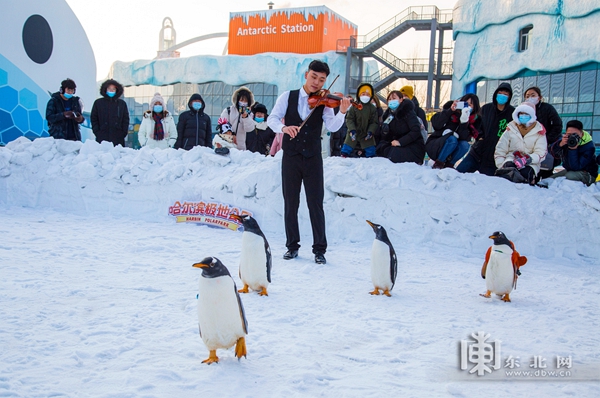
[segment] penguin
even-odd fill
[[[386,296],[391,297],[390,291],[393,289],[397,274],[397,259],[395,251],[388,237],[385,229],[380,225],[370,222],[369,220],[365,221],[372,227],[375,234],[375,239],[372,246],[371,261],[371,278],[375,289],[369,294],[374,295],[379,295],[379,289]]]
[[[209,358],[201,362],[211,364],[219,361],[215,351],[220,348],[227,349],[235,345],[235,356],[239,359],[247,354],[245,339],[245,335],[248,334],[247,322],[243,306],[234,281],[228,270],[218,258],[207,257],[192,266],[203,270],[199,283],[198,308],[199,333],[209,352]]]
[[[495,243],[487,250],[485,260],[482,267],[481,274],[482,278],[486,279],[486,293],[480,296],[488,298],[494,293],[501,297],[504,302],[511,302],[509,294],[516,287],[517,279],[520,274],[519,268],[527,263],[527,258],[519,254],[515,249],[513,242],[509,241],[503,232],[498,231],[489,236]]]
[[[241,256],[239,270],[239,276],[245,286],[237,292],[244,293],[248,293],[250,289],[258,291],[260,296],[268,296],[267,287],[271,280],[271,276],[272,258],[269,244],[266,238],[255,219],[248,215],[241,215],[232,214],[231,217],[243,223],[244,231],[242,234],[242,243]]]

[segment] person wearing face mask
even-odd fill
[[[246,134],[246,149],[253,152],[257,152],[263,155],[269,154],[271,144],[275,138],[275,134],[267,124],[266,119],[268,116],[268,112],[265,105],[257,102],[254,105],[251,110],[253,115],[256,126],[254,130]]]
[[[366,157],[374,157],[376,153],[374,134],[378,126],[377,121],[378,116],[376,107],[371,102],[374,93],[373,88],[370,84],[363,83],[357,88],[358,99],[362,106],[362,110],[356,107],[352,107],[348,110],[345,121],[347,129],[347,133],[341,151],[341,157],[350,157],[355,149],[363,149]]]
[[[165,149],[173,146],[177,137],[177,130],[173,118],[166,108],[166,104],[160,93],[156,93],[150,102],[150,109],[144,113],[142,122],[138,132],[138,137],[141,147],[147,146],[153,148]]]
[[[83,111],[83,104],[79,97],[75,96],[76,88],[75,82],[71,79],[67,78],[61,82],[60,91],[53,94],[47,104],[46,113],[46,119],[49,127],[48,134],[56,139],[61,139],[77,141],[81,141],[81,137],[79,125],[84,122]]]
[[[533,104],[526,102],[518,106],[513,113],[513,119],[509,124],[497,144],[494,155],[495,163],[498,168],[495,175],[505,178],[512,182],[521,183],[535,184],[536,176],[540,170],[540,165],[547,153],[546,129],[537,120]]]
[[[414,88],[411,86],[402,86],[399,91],[406,97],[412,101],[415,106],[415,112],[419,118],[422,122],[426,130],[428,130],[428,124],[425,112],[420,106],[420,104],[417,98],[414,94]]]
[[[492,97],[492,102],[484,105],[481,109],[482,129],[482,135],[473,144],[467,154],[456,168],[456,170],[462,173],[468,173],[477,172],[490,176],[494,176],[496,170],[496,166],[494,160],[494,153],[497,142],[506,129],[508,123],[512,121],[512,114],[515,108],[510,104],[513,92],[510,83],[501,83],[495,91]]]
[[[477,140],[482,134],[482,120],[480,114],[479,98],[474,94],[467,94],[455,101],[450,101],[445,104],[442,111],[437,113],[432,117],[431,121],[434,131],[428,138],[426,144],[426,151],[430,158],[435,161],[433,165],[433,169],[453,168],[455,163],[463,157],[469,149],[469,141],[473,139]]]
[[[415,107],[413,102],[409,98],[404,96],[401,92],[394,90],[389,93],[387,98],[388,108],[384,113],[382,118],[383,120],[381,128],[381,140],[377,148],[378,155],[387,158],[394,163],[398,163],[413,162],[419,164],[423,163],[425,155],[425,142],[421,133],[421,123],[415,112]]]
[[[92,107],[91,116],[91,121],[92,129],[98,143],[105,141],[111,142],[114,145],[120,145],[124,147],[129,128],[129,114],[127,104],[121,98],[124,91],[123,86],[115,80],[109,79],[102,83],[100,90],[101,98],[96,99]]]
[[[555,108],[552,105],[545,102],[542,96],[541,91],[538,87],[533,86],[526,90],[524,96],[525,102],[531,103],[535,108],[537,121],[543,125],[546,130],[546,135],[548,146],[548,151],[552,144],[561,139],[563,123]],[[547,178],[553,174],[553,169],[560,164],[560,159],[555,158],[552,164],[544,170],[540,170],[538,177],[541,178]]]
[[[211,118],[205,112],[205,103],[202,97],[198,92],[192,95],[188,101],[188,110],[180,114],[177,125],[177,139],[174,146],[175,149],[180,149],[189,150],[196,146],[202,146],[212,148],[212,131]]]
[[[236,137],[236,141],[237,149],[242,150],[246,150],[246,134],[249,132],[254,130],[255,126],[251,109],[254,103],[254,97],[251,91],[246,87],[240,87],[232,93],[232,105],[223,110],[220,116],[220,119],[224,119],[228,121],[232,127],[234,133]]]

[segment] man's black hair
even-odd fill
[[[317,72],[324,72],[327,77],[330,73],[330,69],[327,63],[324,62],[320,60],[313,60],[309,65],[308,70],[310,71],[311,70]]]
[[[61,82],[61,93],[64,93],[66,88],[74,90],[76,89],[76,85],[74,81],[72,79],[68,78]]]
[[[567,130],[569,127],[574,128],[580,131],[583,131],[583,124],[581,121],[577,120],[571,120],[567,122],[566,126]]]

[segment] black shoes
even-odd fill
[[[298,250],[293,250],[289,249],[283,256],[283,259],[288,260],[295,258],[298,256]]]
[[[315,256],[315,263],[320,264],[326,264],[326,260],[323,253],[316,253]]]

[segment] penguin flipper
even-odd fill
[[[482,278],[485,279],[486,272],[488,263],[491,255],[492,247],[490,246],[487,251],[486,253],[485,260],[482,267],[481,274]]]
[[[242,324],[245,334],[248,334],[248,325],[241,299],[234,281],[234,292],[236,296],[238,304],[240,315],[241,321],[242,319]]]
[[[198,325],[198,329],[200,337],[202,337],[201,328],[199,323]]]
[[[266,259],[266,263],[267,279],[270,284],[271,282],[271,275],[272,261],[272,257],[270,247],[265,237],[263,235],[265,246]]]
[[[391,245],[390,246],[390,255],[391,259],[390,270],[390,275],[392,283],[392,288],[391,286],[390,291],[394,287],[397,275],[397,257],[395,251]]]

